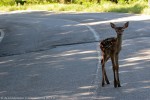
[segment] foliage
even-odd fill
[[[14,5],[15,3],[15,1],[13,0],[0,0],[0,6],[10,5]]]
[[[91,12],[115,12],[130,13],[134,13],[139,14],[143,13],[146,14],[150,14],[150,7],[148,7],[147,2],[147,1],[140,0],[137,2],[136,2],[133,0],[129,0],[129,2],[127,3],[120,0],[119,0],[118,4],[110,2],[110,1],[101,0],[101,3],[99,4],[93,1],[94,2],[85,2],[89,0],[83,0],[85,1],[81,4],[80,5],[81,0],[78,0],[78,2],[72,4],[52,3],[50,3],[55,1],[53,0],[52,0],[47,3],[47,0],[44,1],[40,0],[40,2],[34,2],[39,0],[31,0],[26,3],[28,4],[22,5],[17,6],[12,0],[3,0],[4,3],[5,1],[5,5],[1,6],[0,5],[0,10],[2,11],[6,11],[23,10],[38,10],[53,11],[57,12],[58,11],[74,11]],[[12,3],[10,4],[8,4],[8,1]],[[74,2],[77,1],[75,0],[74,0]]]
[[[40,4],[55,3],[60,3],[64,2],[69,3],[80,4],[81,2],[84,3],[90,3],[88,2],[92,3],[96,3],[99,1],[97,0],[24,0],[27,1],[27,4]],[[0,0],[0,5],[15,5],[15,0]],[[131,3],[135,2],[140,1],[148,2],[148,0],[116,0],[120,3],[119,4]],[[104,2],[113,1],[111,0],[100,0],[102,4],[102,2]]]

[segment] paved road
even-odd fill
[[[22,12],[6,13],[0,14],[0,28],[4,28],[5,35],[2,42],[0,44],[0,99],[17,98],[21,99],[40,100],[44,99],[51,100],[142,100],[140,99],[147,100],[150,98],[149,94],[150,92],[150,72],[149,74],[150,66],[149,68],[150,60],[150,46],[149,42],[150,36],[149,32],[150,28],[150,16],[116,13],[61,13],[45,12]],[[113,88],[113,75],[110,60],[107,64],[107,71],[111,84],[101,88],[101,67],[99,63],[100,56],[100,52],[98,46],[98,41],[108,37],[114,36],[115,32],[111,29],[109,23],[114,22],[118,25],[122,25],[126,21],[130,21],[129,28],[124,32],[123,41],[123,49],[120,54],[120,68],[121,88]]]

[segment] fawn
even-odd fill
[[[122,39],[122,34],[124,30],[125,29],[129,26],[129,22],[127,22],[121,27],[117,27],[115,24],[111,23],[110,24],[113,29],[115,29],[116,33],[117,33],[117,37],[113,37],[109,38],[106,39],[101,41],[100,44],[100,48],[102,52],[102,57],[101,61],[102,69],[102,86],[103,88],[105,84],[105,80],[107,84],[111,84],[110,83],[108,79],[107,76],[105,69],[105,64],[110,57],[111,59],[112,64],[113,68],[114,80],[114,85],[115,89],[117,87],[121,87],[119,77],[119,63],[118,65],[119,52],[121,51]]]

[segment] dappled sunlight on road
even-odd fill
[[[138,100],[139,98],[139,100],[143,99],[144,100],[148,100],[149,96],[150,84],[150,77],[149,79],[150,73],[149,74],[150,66],[150,50],[149,37],[140,37],[142,38],[128,39],[124,40],[123,43],[122,51],[120,53],[120,60],[119,58],[120,69],[119,74],[120,72],[120,79],[122,87],[120,88],[115,89],[113,86],[113,74],[111,62],[109,61],[106,68],[107,69],[108,77],[110,80],[111,85],[106,85],[104,88],[100,86],[98,87],[97,92],[97,99],[100,100],[122,100],[134,100],[132,99]],[[101,80],[99,80],[99,85],[101,84]]]
[[[141,61],[142,60],[146,61],[150,61],[150,48],[146,50],[141,50],[135,53],[137,54],[133,55],[133,56],[137,56],[138,57],[133,57],[125,59],[125,61],[130,62]]]
[[[31,97],[33,99],[47,98],[66,99],[64,100],[83,98],[91,98],[94,93],[95,86],[93,86],[91,82],[94,77],[95,77],[96,65],[98,60],[97,56],[97,52],[98,51],[94,50],[96,45],[94,43],[91,43],[87,44],[80,44],[72,46],[73,45],[66,47],[68,48],[61,46],[57,47],[50,50],[38,52],[33,52],[25,54],[22,54],[22,56],[18,55],[3,57],[0,58],[0,82],[1,80],[0,87],[4,84],[9,84],[2,87],[0,93],[0,96],[21,96],[22,93],[27,96]],[[6,80],[8,81],[3,81]]]
[[[129,58],[126,58],[122,60],[119,61],[124,62],[126,62],[126,64],[120,65],[120,67],[124,67],[137,65],[146,63],[147,61],[147,63],[150,62],[150,49],[147,49],[143,50],[137,51],[131,55],[130,56]],[[134,69],[141,69],[142,67],[143,66],[139,66],[138,68],[138,66]]]
[[[79,51],[81,50],[77,51],[73,52],[75,51],[68,51],[63,53],[59,55],[53,56],[55,57],[59,57],[62,56],[60,57],[67,56],[78,55],[82,54],[80,55],[85,54],[96,53],[96,51],[95,50],[91,51]]]
[[[125,67],[135,65],[139,63],[128,63],[126,64],[121,65],[118,67]]]
[[[146,89],[150,89],[150,86],[143,86],[145,87],[135,88],[126,89],[122,92],[129,93],[136,92],[137,91],[141,91]]]
[[[107,20],[106,21],[102,21],[92,22],[88,23],[88,25],[95,25],[104,24],[112,22],[118,22],[131,21],[141,21],[150,20],[150,16],[148,15],[134,15],[130,16],[130,15],[127,17],[128,16],[119,18]],[[85,25],[81,23],[82,24],[77,24],[80,25]],[[107,17],[107,16],[106,15],[106,17]]]
[[[127,13],[128,16],[118,18],[114,19],[110,19],[102,21],[91,22],[89,24],[88,22],[85,24],[92,25],[97,25],[104,24],[112,22],[117,22],[121,23],[119,22],[132,21],[141,21],[150,20],[150,16],[148,15],[128,15]],[[80,25],[78,26],[86,25],[82,23],[81,23],[76,26]],[[106,18],[109,16],[105,16]],[[89,19],[91,20],[93,19]],[[93,20],[94,21],[94,18]]]
[[[10,37],[6,36],[6,39],[2,47],[7,47],[3,50],[1,49],[0,65],[0,96],[28,96],[32,99],[43,99],[43,98],[55,100],[80,100],[81,98],[84,100],[135,100],[148,100],[150,91],[150,72],[150,57],[149,28],[150,30],[149,23],[150,17],[145,15],[122,14],[120,13],[77,13],[63,14],[65,13],[56,14],[48,12],[25,12],[27,13],[13,14],[7,14],[7,18],[12,18],[6,21],[8,25],[7,33]],[[107,62],[106,68],[111,85],[105,85],[105,87],[101,87],[101,66],[99,61],[101,57],[98,56],[96,48],[97,48],[97,41],[91,32],[97,32],[101,37],[97,36],[98,41],[116,35],[109,25],[110,22],[116,22],[117,25],[121,24],[125,21],[130,21],[129,28],[124,32],[123,39],[123,45],[119,60],[120,70],[121,88],[113,88],[113,76],[112,65],[110,61]],[[17,23],[14,27],[9,27],[15,23]],[[24,19],[24,20],[20,26],[20,21]],[[23,44],[18,41],[27,42]],[[14,28],[19,29],[15,32]],[[5,17],[2,14],[0,17]],[[23,24],[27,21],[28,24]],[[13,22],[8,22],[12,20],[13,19]],[[17,38],[11,38],[15,36]],[[13,49],[7,49],[11,47]],[[8,43],[7,39],[10,40]],[[30,20],[32,22],[29,24]],[[24,31],[23,33],[19,31]],[[86,27],[88,26],[92,28]]]
[[[13,60],[8,60],[6,61],[1,61],[0,64],[5,64],[6,63],[13,62]]]

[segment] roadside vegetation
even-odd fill
[[[70,2],[65,2],[61,0],[26,0],[27,1],[23,4],[18,4],[14,1],[16,0],[0,0],[0,11],[8,11],[25,10],[38,10],[53,11],[57,12],[62,11],[69,11],[86,12],[116,12],[127,13],[144,14],[149,14],[150,16],[150,7],[148,5],[148,0],[118,0],[116,4],[116,2],[111,2],[114,0],[70,0]]]

